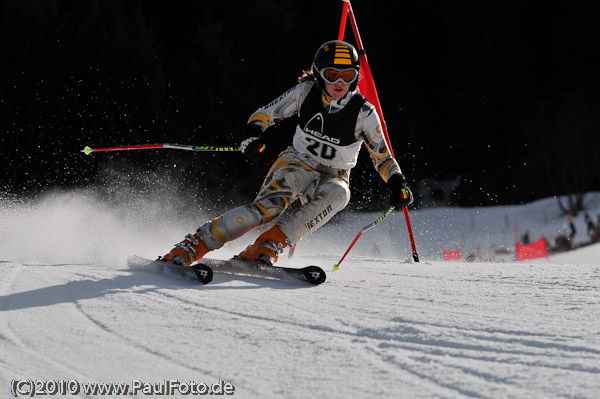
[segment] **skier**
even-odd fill
[[[596,231],[596,227],[593,222],[592,219],[587,211],[584,213],[584,217],[587,227],[587,234],[591,237],[593,237]]]
[[[569,237],[572,240],[576,234],[576,230],[574,222],[574,218],[573,214],[569,214],[568,219],[569,226],[571,229],[571,231]]]
[[[285,247],[295,245],[303,236],[320,228],[349,203],[349,172],[356,165],[361,145],[366,147],[376,170],[387,184],[390,194],[390,203],[398,208],[410,205],[413,201],[413,195],[399,165],[390,153],[375,108],[357,90],[360,66],[357,50],[350,44],[342,41],[329,41],[320,46],[315,55],[311,69],[303,72],[298,84],[269,104],[257,110],[250,116],[245,131],[246,139],[241,142],[240,150],[255,163],[264,155],[269,128],[279,121],[295,115],[299,116],[292,145],[281,152],[269,171],[258,194],[253,202],[236,208],[199,227],[195,234],[189,234],[161,259],[188,266],[212,251],[256,228],[275,221],[273,226],[258,237],[255,242],[238,256],[243,259],[273,264]],[[300,199],[303,205],[283,213],[296,199]]]

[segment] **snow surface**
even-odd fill
[[[207,286],[167,276],[127,270],[125,260],[130,253],[148,257],[160,255],[211,216],[196,209],[185,217],[178,207],[164,202],[130,197],[120,202],[102,200],[91,192],[55,193],[34,201],[2,198],[0,205],[0,398],[9,398],[13,379],[75,380],[79,382],[156,383],[173,380],[212,384],[222,380],[235,386],[234,398],[599,398],[600,385],[600,248],[598,244],[539,260],[514,263],[514,223],[518,223],[519,234],[530,228],[533,241],[543,234],[551,239],[565,230],[565,217],[560,215],[555,198],[518,206],[482,208],[436,208],[410,212],[421,262],[413,263],[403,213],[396,211],[375,228],[365,233],[336,273],[331,270],[360,229],[379,217],[378,213],[359,214],[344,210],[334,221],[300,243],[293,258],[282,257],[280,264],[290,266],[320,265],[329,273],[327,282],[316,287],[250,278],[219,275]],[[483,262],[443,262],[442,249],[460,249],[462,254],[478,253]],[[227,259],[256,238],[253,233],[213,254]],[[600,208],[600,195],[587,196],[594,219]],[[583,217],[577,217],[579,243],[586,241]],[[504,246],[504,254],[493,253]]]

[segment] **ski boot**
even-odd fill
[[[283,250],[287,246],[286,242],[287,238],[278,226],[275,226],[262,234],[256,239],[255,243],[244,250],[239,256],[242,260],[257,261],[272,265],[278,260],[278,256]]]
[[[173,263],[186,266],[190,266],[194,262],[201,258],[210,251],[206,246],[198,234],[188,234],[184,240],[176,245],[171,251],[160,259],[165,261],[169,261]]]

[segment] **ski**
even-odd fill
[[[197,280],[202,283],[207,284],[213,280],[213,272],[209,266],[198,264],[188,267],[161,260],[151,260],[135,255],[131,255],[127,260],[128,267],[133,270],[136,270],[169,274]]]
[[[317,266],[309,266],[301,268],[293,268],[276,266],[256,261],[249,261],[238,258],[234,258],[227,260],[223,260],[204,258],[199,260],[198,264],[209,268],[215,273],[244,276],[287,281],[308,283],[315,285],[323,283],[326,279],[326,274],[323,269]]]
[[[276,266],[256,261],[249,261],[237,258],[226,260],[203,258],[197,263],[189,267],[175,264],[170,262],[159,260],[152,260],[135,255],[131,255],[127,261],[128,267],[133,270],[146,271],[174,275],[197,280],[204,284],[211,282],[213,278],[213,273],[217,273],[277,280],[306,283],[316,285],[323,283],[326,279],[326,273],[322,268],[313,265],[301,268],[293,268]]]

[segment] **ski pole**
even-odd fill
[[[94,152],[109,151],[137,150],[150,149],[172,149],[194,151],[230,152],[240,151],[240,147],[236,147],[230,146],[231,147],[219,146],[200,146],[162,143],[160,144],[149,144],[125,146],[102,148],[92,148],[87,146],[81,151],[88,155]]]
[[[417,252],[416,247],[413,230],[412,231],[412,226],[408,212],[408,208],[404,206],[403,210],[407,227],[411,245],[413,259],[415,263],[419,263],[419,257]]]
[[[340,268],[339,266],[346,256],[350,251],[355,244],[362,235],[364,233],[377,225],[382,222],[384,218],[390,214],[395,208],[394,206],[390,206],[377,220],[362,228],[356,236],[342,257],[338,263],[333,265],[333,270],[339,270]]]

